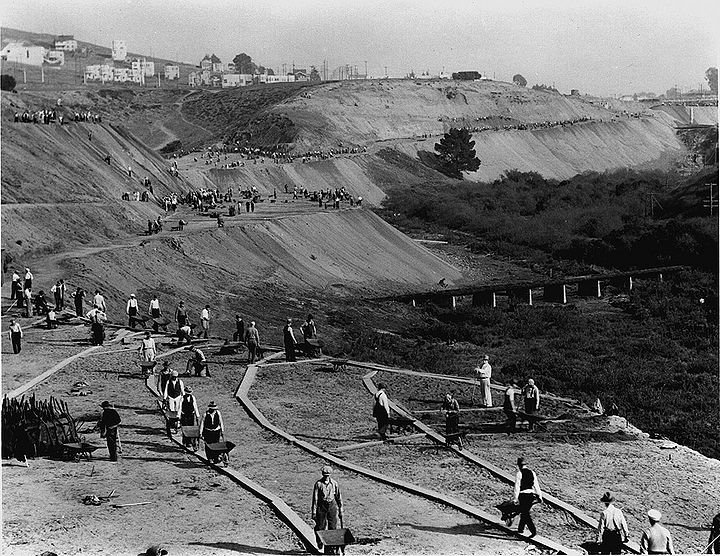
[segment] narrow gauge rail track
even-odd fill
[[[284,439],[293,445],[298,447],[339,467],[413,494],[458,510],[490,525],[514,537],[548,550],[561,554],[578,554],[579,552],[563,545],[552,539],[537,535],[532,538],[519,534],[494,515],[451,496],[402,480],[394,478],[338,457],[308,442],[301,440],[270,422],[251,400],[248,395],[251,387],[257,375],[259,365],[249,365],[242,381],[235,392],[235,396],[255,422],[265,429]]]
[[[491,463],[483,460],[468,450],[459,450],[453,446],[447,447],[460,457],[484,469],[499,480],[509,484],[514,484],[514,476]],[[566,512],[580,523],[596,530],[598,526],[598,521],[571,504],[567,503],[552,495],[545,493],[544,500],[550,505]],[[413,372],[402,369],[397,370],[384,366],[376,366],[372,364],[352,361],[348,361],[347,365],[363,368],[374,369],[363,377],[363,382],[368,392],[374,395],[377,389],[372,379],[379,372],[398,372],[402,374],[413,374]],[[390,407],[400,415],[413,420],[416,428],[438,443],[445,444],[445,437],[415,418],[410,411],[393,401],[389,399]],[[624,544],[624,548],[632,553],[640,554],[640,547],[635,542],[631,541]],[[418,375],[443,380],[444,376],[431,373],[417,373]],[[449,380],[474,383],[471,379],[459,380],[459,377],[449,377]],[[556,396],[555,399],[574,402]],[[495,390],[499,387],[495,385]]]

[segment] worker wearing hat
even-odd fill
[[[167,410],[169,414],[168,425],[168,433],[171,426],[177,427],[179,421],[182,401],[184,390],[184,386],[183,382],[179,377],[177,371],[172,370],[170,374],[170,378],[165,386],[163,397],[167,406]]]
[[[170,380],[172,371],[169,360],[165,359],[164,358],[158,379],[156,387],[159,395],[164,396],[165,388],[168,381]]]
[[[606,492],[600,500],[606,507],[601,513],[599,520],[597,540],[602,554],[621,554],[623,543],[627,542],[628,538],[628,526],[622,511],[613,504],[615,499],[610,492]]]
[[[183,444],[186,446],[190,446],[195,443],[194,448],[197,452],[197,439],[190,438],[185,436],[185,427],[193,429],[199,425],[200,416],[195,397],[192,390],[189,386],[185,386],[184,393],[181,403],[180,426],[183,427]]]
[[[331,478],[332,468],[327,465],[322,468],[322,477],[315,483],[313,491],[311,513],[315,522],[314,530],[319,531],[329,529],[337,529],[339,525],[342,529],[343,513],[343,509],[341,492],[337,481]]]
[[[220,452],[211,449],[208,445],[219,442],[224,434],[224,424],[216,403],[213,400],[209,405],[203,418],[200,424],[200,434],[206,443],[205,450],[207,459],[214,463],[218,463],[220,458]]]
[[[650,525],[650,527],[643,532],[640,544],[641,553],[652,554],[675,554],[671,534],[666,528],[660,525],[660,521],[662,517],[661,512],[655,509],[650,509],[647,514]]]
[[[539,409],[540,397],[540,393],[538,388],[535,384],[534,380],[531,377],[527,382],[526,386],[522,390],[522,395],[524,402],[524,409],[526,414],[532,415]],[[534,427],[533,421],[528,420],[528,430],[532,431]]]
[[[492,368],[489,362],[489,356],[485,355],[483,358],[483,363],[475,368],[476,375],[480,381],[481,391],[481,406],[486,407],[492,407],[492,400],[490,383],[492,372]]]
[[[296,361],[295,352],[295,348],[296,342],[293,331],[292,326],[292,319],[287,317],[287,322],[283,330],[283,335],[286,361],[291,362]]]
[[[543,503],[543,495],[536,474],[528,467],[524,457],[517,458],[518,471],[516,475],[514,487],[514,500],[519,506],[520,519],[518,527],[518,533],[523,533],[526,525],[530,532],[530,537],[534,537],[537,531],[530,513],[532,506],[537,502]]]
[[[138,303],[135,294],[132,292],[126,306],[126,313],[128,316],[128,326],[134,329],[138,321]]]
[[[108,401],[103,401],[101,405],[103,412],[98,424],[101,438],[105,438],[107,443],[109,455],[111,461],[118,461],[118,455],[121,451],[120,441],[118,433],[118,427],[121,422],[121,419],[118,413],[114,408],[113,404]]]

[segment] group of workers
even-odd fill
[[[201,419],[192,389],[184,384],[177,371],[172,370],[165,359],[156,387],[170,416],[167,422],[167,431],[170,435],[173,427],[199,427],[199,435],[204,440],[207,459],[215,463],[220,461],[223,452],[212,449],[224,436],[224,424],[218,406],[214,401],[209,403],[205,414]],[[311,509],[316,530],[333,529],[342,524],[343,516],[342,497],[338,483],[330,477],[332,469],[326,466],[322,468],[322,477],[314,484]],[[524,458],[518,458],[513,500],[520,517],[518,533],[528,529],[531,537],[538,533],[531,515],[532,505],[544,501],[537,475],[528,466]],[[615,506],[613,495],[607,491],[600,501],[606,506],[600,515],[597,540],[601,553],[619,554],[629,538],[627,523],[621,510]],[[647,514],[650,525],[642,534],[640,542],[641,552],[651,554],[675,554],[671,533],[661,524],[661,513],[652,508]],[[103,411],[98,426],[101,436],[106,438],[110,461],[117,461],[122,450],[117,430],[122,420],[112,404],[105,400],[101,405]],[[376,419],[380,437],[385,440],[391,413],[385,383],[379,383],[374,402],[373,415]],[[253,321],[246,330],[241,316],[236,314],[236,329],[232,339],[237,341],[244,340],[249,350],[248,362],[254,362],[260,343],[259,333]],[[92,302],[92,310],[87,314],[93,329],[93,343],[101,343],[104,336],[102,325],[107,309],[102,293],[96,289]],[[475,368],[481,395],[481,405],[489,408],[493,405],[490,382],[493,371],[486,354],[482,363]],[[460,406],[450,391],[440,406],[446,417],[446,438],[458,434]],[[506,389],[503,407],[509,428],[515,429],[517,412],[515,402],[518,386],[516,379]],[[532,415],[539,409],[540,393],[532,378],[521,390],[526,415]],[[195,346],[190,346],[191,356],[186,369],[187,374],[193,367],[197,376],[209,375],[205,355]],[[295,361],[296,341],[292,326],[292,319],[288,318],[283,332],[286,361]],[[150,331],[146,331],[139,348],[142,361],[155,361],[158,352]],[[19,290],[32,288],[33,275],[27,267],[23,283],[16,271],[13,276],[12,297],[17,300]],[[23,332],[18,322],[11,318],[10,333],[14,353],[20,353]],[[131,293],[126,309],[131,329],[140,320],[136,295]],[[64,308],[67,288],[63,280],[58,280],[52,288],[56,308]],[[179,333],[190,324],[184,302],[180,301],[174,313]],[[304,341],[315,339],[317,332],[313,316],[309,314],[301,327]],[[163,315],[155,294],[147,307],[150,315],[155,322]],[[720,513],[716,518],[718,529],[708,548],[720,553]],[[74,293],[77,314],[81,316],[84,291],[78,287]],[[206,336],[209,329],[209,304],[201,313],[202,327]],[[189,446],[193,438],[183,436],[183,442]]]

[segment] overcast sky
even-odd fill
[[[589,93],[606,95],[648,91],[661,93],[676,84],[685,89],[707,86],[703,75],[708,67],[718,65],[718,0],[675,1],[655,0],[534,1],[458,0],[141,0],[5,0],[1,2],[2,26],[55,34],[74,34],[77,39],[108,46],[113,39],[125,39],[129,51],[198,64],[204,53],[216,53],[224,63],[244,51],[255,61],[277,70],[294,62],[297,67],[321,66],[326,59],[330,68],[350,63],[363,73],[366,60],[370,76],[382,76],[401,77],[410,72],[474,70],[508,82],[516,72],[524,75],[530,85],[537,83],[553,84],[563,92],[576,88]]]

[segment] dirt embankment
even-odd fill
[[[479,82],[380,80],[372,81],[329,83],[308,88],[271,106],[263,103],[263,113],[269,122],[273,115],[292,122],[294,152],[335,149],[342,145],[365,146],[372,152],[383,147],[395,148],[414,157],[421,151],[433,152],[434,144],[450,127],[466,127],[474,132],[477,153],[484,165],[468,178],[477,181],[494,179],[508,169],[533,170],[547,177],[566,178],[584,171],[602,171],[622,167],[653,166],[662,167],[686,150],[674,131],[676,118],[631,104],[623,110],[603,102],[526,89],[502,82]],[[696,118],[704,117],[701,110]]]
[[[243,222],[229,220],[223,229],[200,229],[192,222],[182,235],[175,234],[172,238],[159,237],[135,246],[102,251],[72,262],[77,268],[77,280],[103,286],[109,300],[111,318],[124,319],[125,300],[130,292],[157,291],[168,296],[199,295],[199,301],[217,297],[213,290],[244,296],[253,291],[284,291],[286,295],[307,295],[312,292],[314,297],[363,293],[370,296],[415,287],[432,288],[444,277],[447,284],[457,283],[462,277],[460,272],[365,209],[261,219]]]
[[[591,122],[576,125],[535,130],[483,132],[473,134],[475,149],[482,163],[478,171],[468,174],[466,178],[475,181],[492,181],[510,169],[538,172],[546,178],[565,179],[586,171],[603,171],[629,167],[654,166],[663,167],[669,158],[680,154],[684,149],[673,129],[661,120],[652,118],[642,119],[630,118],[595,124]],[[434,145],[414,142],[402,144],[398,148],[411,156],[416,156],[419,151],[427,150],[432,151]]]
[[[65,125],[49,124],[14,123],[11,114],[13,108],[4,95],[2,136],[3,150],[2,179],[2,248],[17,255],[38,250],[57,251],[80,245],[97,245],[136,233],[145,227],[146,220],[156,218],[160,211],[157,199],[170,192],[187,189],[182,180],[172,177],[168,171],[169,165],[122,127],[105,123],[69,122]],[[148,177],[155,192],[147,203],[122,201],[122,193],[146,190],[140,181]],[[24,108],[16,100],[14,110]],[[110,155],[110,164],[104,159]]]

